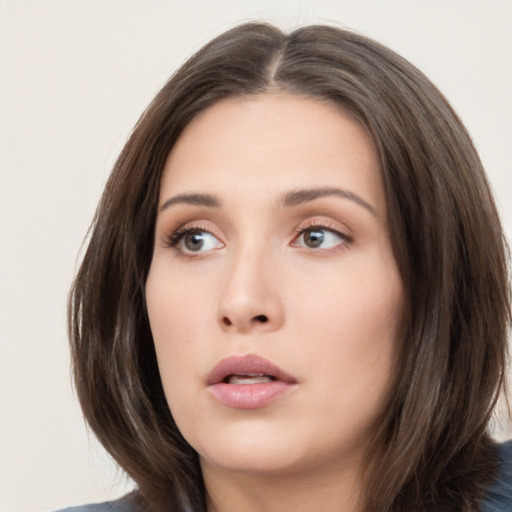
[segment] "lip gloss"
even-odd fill
[[[210,373],[207,384],[212,395],[221,403],[229,407],[244,409],[252,409],[261,408],[271,404],[296,387],[297,381],[293,377],[271,362],[259,356],[253,354],[230,356],[220,361]]]
[[[272,381],[267,383],[247,384],[233,384],[221,382],[210,386],[211,392],[216,399],[225,405],[235,408],[250,409],[254,409],[263,407],[272,403],[293,387],[293,384],[282,382],[284,381]]]

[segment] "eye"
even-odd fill
[[[213,234],[207,231],[195,228],[191,229],[185,229],[179,230],[172,234],[167,244],[169,246],[184,253],[200,253],[209,251],[220,248],[224,245],[213,235]]]
[[[314,226],[301,230],[294,243],[295,246],[304,247],[311,249],[330,249],[342,245],[348,245],[349,241],[348,237],[338,232],[328,228],[322,227]]]

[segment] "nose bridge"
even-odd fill
[[[219,320],[223,328],[243,332],[254,329],[265,330],[275,330],[283,323],[283,306],[278,287],[276,262],[269,247],[265,244],[255,243],[255,239],[242,241],[232,253],[227,268],[224,285],[219,302]]]

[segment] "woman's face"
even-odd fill
[[[310,471],[318,467],[341,471],[358,465],[387,397],[393,374],[394,353],[403,295],[402,286],[387,234],[386,207],[375,149],[364,130],[352,118],[329,104],[297,95],[269,94],[223,101],[201,113],[186,128],[167,159],[161,184],[154,252],[146,288],[148,310],[164,392],[179,430],[200,456],[204,471],[210,468],[261,473],[271,472]]]

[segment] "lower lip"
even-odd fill
[[[272,382],[253,384],[230,384],[221,382],[210,386],[209,388],[216,399],[223,404],[230,407],[242,409],[252,409],[261,408],[271,404],[288,392],[295,386],[293,384],[280,381],[272,381]]]

